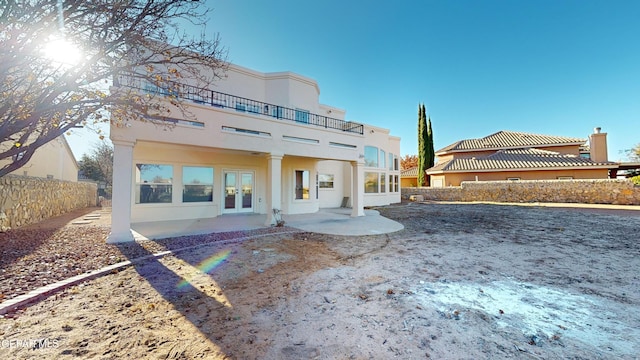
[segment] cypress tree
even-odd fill
[[[427,155],[427,137],[426,112],[424,104],[419,105],[418,122],[418,169],[417,186],[423,186],[425,182],[425,175]]]
[[[427,128],[426,135],[427,133],[426,150],[426,154],[427,154],[425,162],[426,169],[432,168],[435,164],[435,154],[433,136],[431,121],[430,116],[429,116],[427,124]],[[429,176],[426,176],[429,183],[428,185],[430,186]]]

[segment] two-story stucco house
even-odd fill
[[[315,80],[290,72],[263,73],[231,64],[224,79],[217,81],[214,88],[202,89],[183,83],[181,95],[188,104],[189,119],[174,113],[170,119],[175,126],[168,130],[141,121],[132,121],[123,126],[112,126],[110,136],[114,146],[112,230],[108,242],[132,240],[131,223],[153,221],[203,219],[242,213],[265,214],[265,225],[275,224],[274,208],[284,214],[315,213],[321,208],[348,206],[352,208],[351,216],[364,216],[364,207],[400,202],[399,166],[400,138],[391,135],[389,130],[345,120],[345,110],[319,103],[320,90]],[[122,77],[114,87],[136,88],[142,93],[156,90],[153,86]]]

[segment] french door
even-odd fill
[[[253,206],[254,201],[253,197],[254,179],[254,173],[251,171],[246,171],[226,170],[223,172],[224,180],[223,197],[224,201],[223,208],[223,213],[231,213],[252,212],[254,211]]]

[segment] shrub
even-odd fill
[[[631,180],[635,185],[640,185],[640,175],[639,175],[632,177]]]

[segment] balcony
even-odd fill
[[[175,82],[163,82],[164,88],[151,83],[144,79],[126,75],[119,75],[113,85],[120,86],[139,90],[146,93],[161,96],[173,96],[179,99],[220,108],[234,109],[239,112],[244,112],[292,122],[342,131],[362,135],[364,131],[364,124],[342,120],[312,113],[298,109],[294,109],[241,97],[216,91]]]

